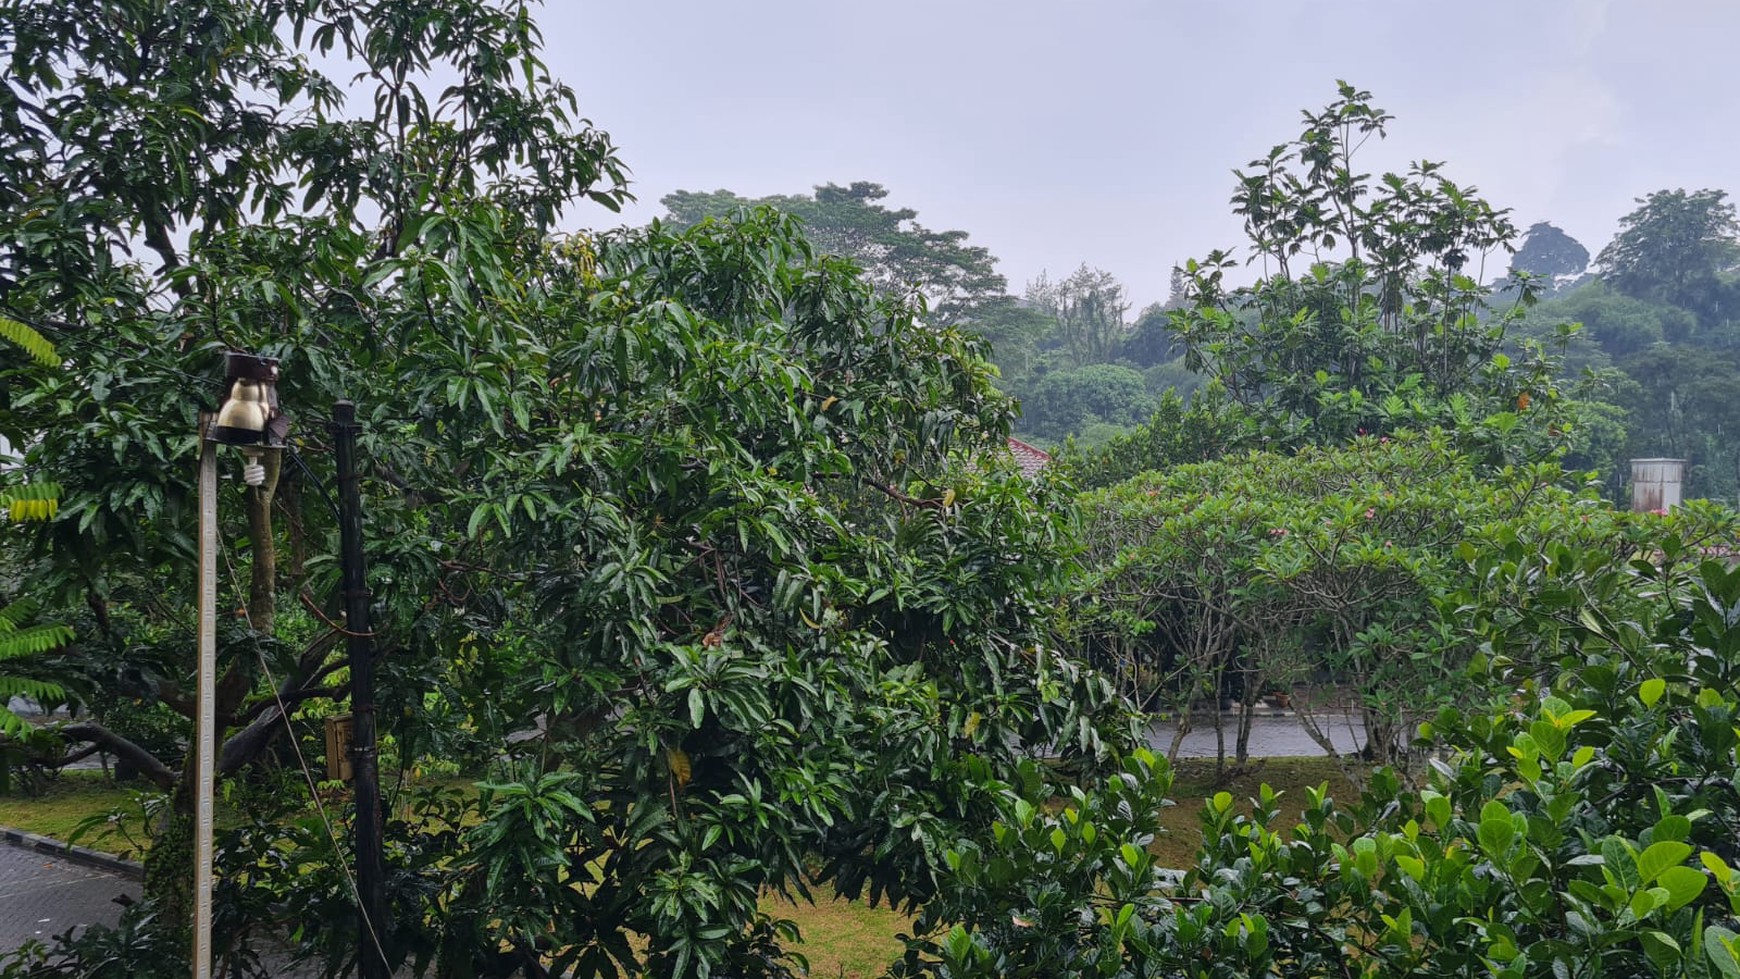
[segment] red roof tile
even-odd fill
[[[1031,445],[1011,437],[1008,441],[1008,447],[1014,456],[1023,475],[1030,478],[1035,477],[1053,458],[1047,453]]]

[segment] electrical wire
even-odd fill
[[[326,810],[290,719],[290,713],[283,700],[279,685],[262,652],[256,647],[256,658],[275,700],[284,729],[296,756],[298,765],[309,789],[319,817],[335,853],[341,849],[338,837]],[[397,974],[387,957],[375,922],[371,920],[363,903],[358,884],[348,864],[341,861],[339,867],[351,892],[361,918],[368,931],[371,943],[389,977]],[[228,548],[220,539],[219,549],[237,595],[247,594],[242,587]],[[247,608],[243,603],[242,614],[250,629],[254,627]]]
[[[342,515],[339,506],[330,489],[325,482],[318,477],[292,445],[288,445],[283,449],[306,477],[320,492],[322,498],[330,507],[336,522],[342,522]]]

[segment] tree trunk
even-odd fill
[[[160,921],[180,934],[191,934],[194,897],[194,760],[191,748],[184,761],[183,772],[171,794],[171,804],[153,834],[150,848],[144,856],[143,892],[146,898],[156,903]]]
[[[275,632],[276,543],[272,525],[272,506],[281,471],[283,449],[267,449],[260,461],[267,474],[263,485],[250,488],[245,492],[248,528],[252,558],[249,595],[247,606],[250,627],[260,633],[271,635]]]
[[[1242,769],[1249,761],[1249,745],[1257,690],[1259,686],[1255,679],[1249,679],[1240,698],[1238,723],[1235,752],[1235,765]]]
[[[1216,778],[1224,776],[1226,763],[1226,745],[1225,712],[1221,709],[1222,705],[1220,684],[1218,678],[1212,694],[1212,705],[1217,748],[1216,763]]]
[[[1368,707],[1362,707],[1362,721],[1366,739],[1365,752],[1367,758],[1373,765],[1380,766],[1390,765],[1394,760],[1395,735],[1399,726],[1394,718],[1388,717],[1381,711]]]
[[[1179,717],[1178,724],[1167,751],[1167,756],[1169,764],[1175,767],[1182,742],[1192,728],[1192,708],[1187,695],[1182,711]]]

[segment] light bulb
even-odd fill
[[[245,462],[242,471],[243,480],[249,487],[256,487],[263,486],[266,480],[266,474],[264,466],[260,463],[261,453],[256,450],[252,451],[244,450]]]

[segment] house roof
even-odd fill
[[[1008,438],[1008,446],[1023,476],[1033,478],[1052,460],[1050,454],[1018,439]]]

